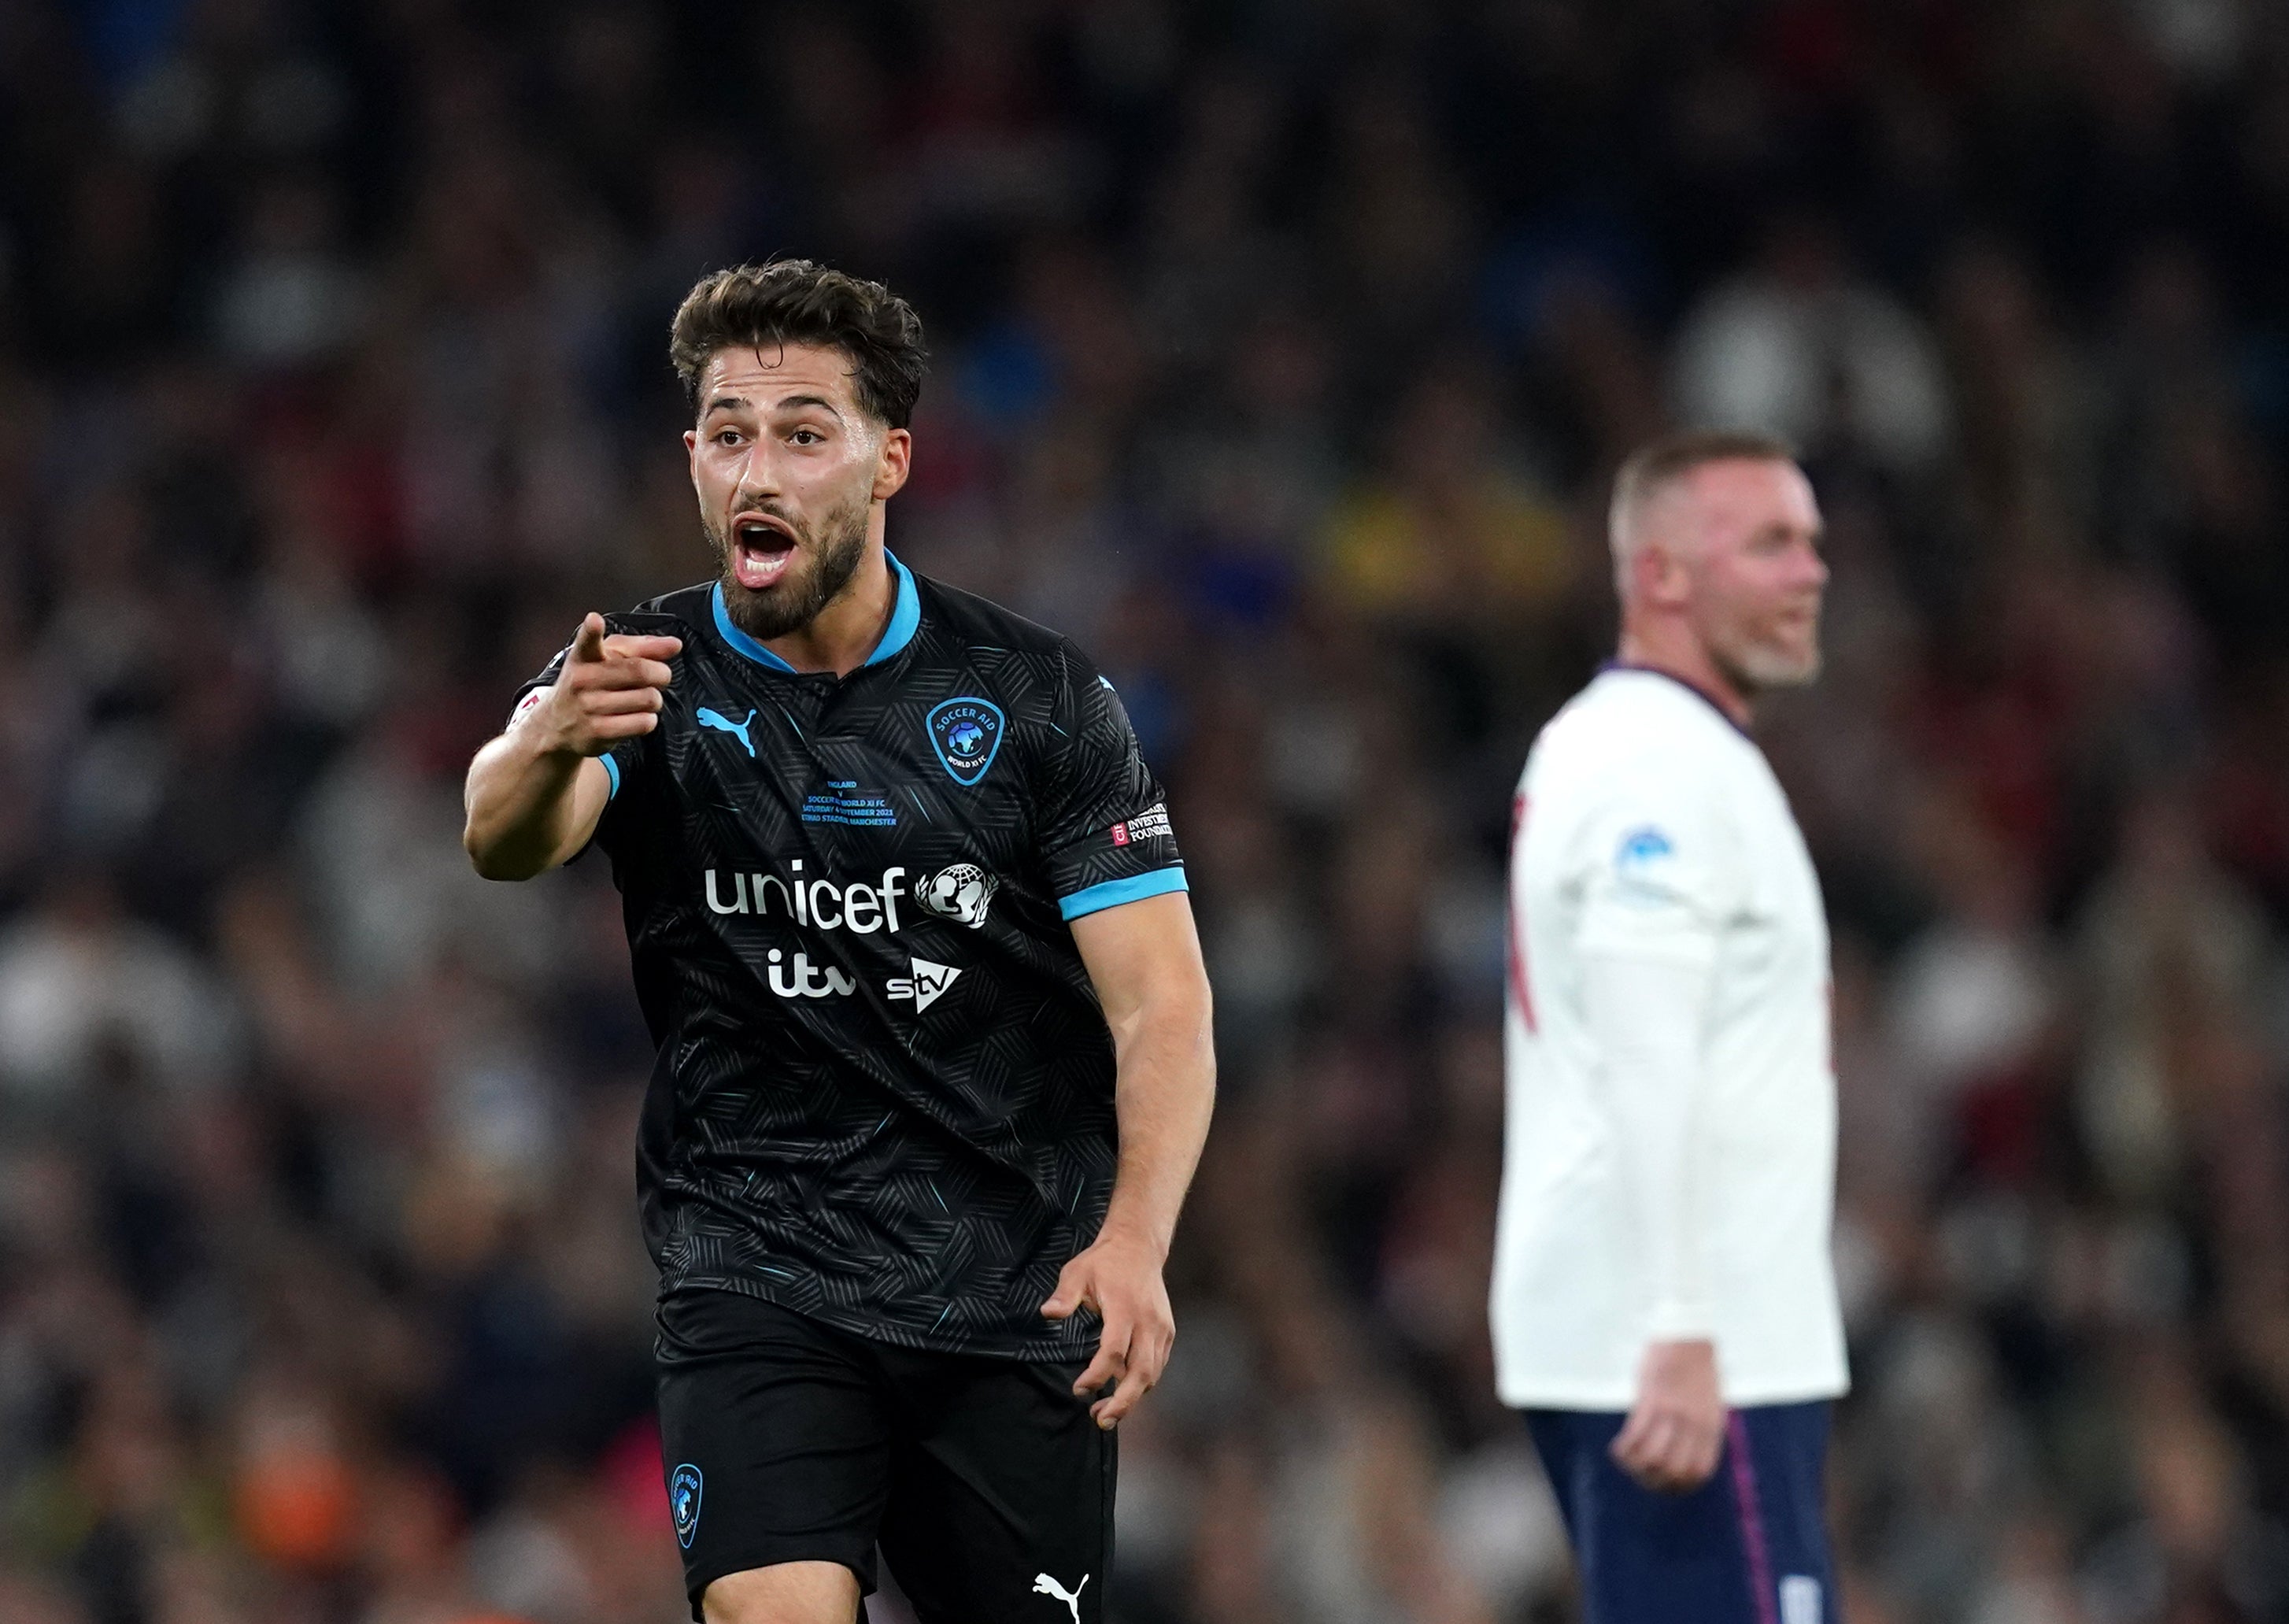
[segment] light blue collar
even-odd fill
[[[880,641],[860,668],[894,659],[910,642],[918,628],[920,618],[919,595],[910,571],[886,548],[884,555],[896,580],[896,597],[892,614]],[[711,597],[714,626],[724,641],[737,652],[769,668],[787,674],[799,674],[791,664],[738,627],[730,617],[720,580],[713,588]]]

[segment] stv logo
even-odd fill
[[[897,1001],[913,1000],[917,1014],[927,1009],[948,991],[963,971],[959,967],[947,966],[913,956],[910,961],[911,975],[905,978],[893,978],[887,982],[886,991],[890,998]]]

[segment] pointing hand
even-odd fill
[[[674,673],[666,661],[682,651],[681,638],[661,636],[607,635],[602,616],[588,613],[565,657],[557,682],[513,726],[540,728],[540,748],[586,756],[604,755],[618,741],[653,732]]]

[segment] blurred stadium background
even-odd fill
[[[610,883],[593,863],[523,888],[478,882],[457,846],[461,770],[578,616],[705,575],[663,345],[675,300],[708,267],[792,251],[887,279],[922,308],[938,355],[891,544],[914,564],[1072,631],[1112,671],[1169,782],[1220,996],[1224,1109],[1173,1268],[1183,1337],[1170,1380],[1125,1433],[1115,1612],[1123,1624],[1552,1624],[1571,1617],[1561,1538],[1519,1428],[1492,1400],[1482,1307],[1499,1140],[1500,860],[1508,790],[1536,725],[1589,672],[1610,634],[1601,482],[1632,442],[1678,422],[1777,428],[1806,447],[1833,527],[1830,676],[1764,729],[1820,860],[1834,917],[1844,1138],[1838,1246],[1857,1367],[1834,1465],[1854,1624],[2235,1624],[2289,1618],[2289,15],[2269,0],[1271,0],[793,5],[412,0],[9,0],[0,13],[0,1617],[12,1624],[663,1624],[683,1615],[649,1413],[649,1275],[632,1214],[631,1129],[647,1061]]]

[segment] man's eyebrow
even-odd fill
[[[784,397],[774,404],[773,410],[783,410],[810,406],[816,406],[823,409],[840,421],[842,416],[833,402],[825,397],[814,395],[796,395]]]
[[[769,410],[780,411],[815,406],[822,409],[839,421],[842,420],[841,414],[833,401],[826,397],[812,394],[788,396],[770,404]],[[751,408],[754,403],[744,396],[727,395],[713,398],[707,404],[706,412],[736,411]]]

